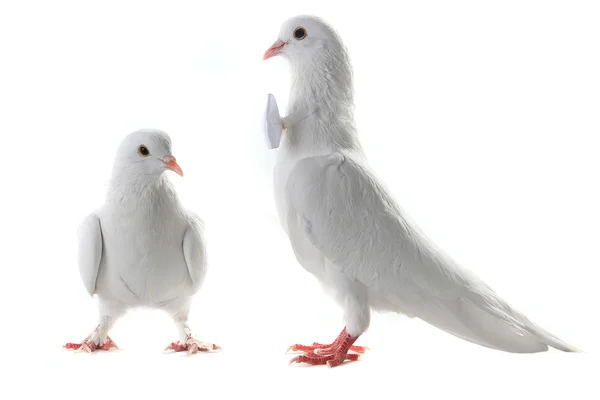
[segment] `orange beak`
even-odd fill
[[[162,160],[169,169],[173,171],[179,175],[183,177],[183,172],[179,165],[178,165],[175,157],[168,155],[170,156],[167,156]]]
[[[278,40],[273,43],[273,45],[264,53],[263,60],[266,60],[279,54],[280,54],[282,49],[287,43],[282,41],[283,40]]]

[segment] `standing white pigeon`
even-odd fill
[[[94,332],[81,343],[68,343],[64,347],[91,352],[97,350],[109,350],[117,347],[107,334],[115,322],[131,307],[147,307],[165,310],[172,316],[180,335],[179,341],[171,343],[165,350],[196,352],[218,350],[218,346],[195,339],[187,323],[192,297],[201,287],[206,273],[207,266],[205,241],[203,237],[203,221],[195,214],[183,208],[171,183],[164,172],[170,169],[183,177],[182,171],[171,152],[171,140],[167,134],[158,130],[139,130],[127,135],[118,148],[114,162],[112,177],[104,205],[100,210],[87,216],[79,229],[79,268],[82,281],[90,296],[97,295],[99,302],[99,323]]]
[[[352,345],[369,327],[371,310],[395,312],[419,318],[453,335],[476,344],[507,352],[526,353],[546,351],[549,346],[568,352],[579,351],[533,323],[503,300],[488,286],[471,272],[458,265],[431,242],[408,218],[368,166],[356,132],[353,116],[353,89],[351,65],[345,48],[340,38],[331,27],[319,18],[308,16],[298,16],[283,22],[278,39],[264,54],[264,59],[279,55],[289,61],[293,75],[289,106],[290,114],[317,108],[315,113],[287,128],[281,139],[274,171],[274,190],[278,215],[299,263],[324,285],[344,310],[345,327],[334,343],[290,346],[292,350],[305,352],[290,361],[335,366],[347,360],[357,360],[360,355],[347,352],[363,353],[366,348]]]

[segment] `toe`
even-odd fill
[[[222,348],[214,344],[202,342],[202,341],[192,338],[191,338],[186,341],[185,347],[188,349],[188,353],[206,352],[210,352],[212,350],[218,350]]]
[[[197,344],[193,343],[187,346],[188,352],[189,354],[193,354],[198,352],[199,350],[200,352],[200,348]]]
[[[91,353],[92,351],[92,347],[87,343],[82,343],[78,350],[81,351],[88,352],[86,353]]]
[[[178,341],[179,342],[173,342],[165,348],[165,351],[170,350],[174,350],[172,351],[179,352],[185,350],[185,346],[183,345]]]
[[[314,353],[322,356],[331,355],[332,355],[335,353],[336,349],[334,348],[318,348],[314,350]]]
[[[358,354],[343,354],[339,356],[332,357],[332,359],[327,361],[326,363],[329,368],[331,368],[339,365],[345,361],[345,360],[352,361],[356,361],[358,360],[360,355]]]
[[[351,346],[350,349],[352,351],[363,354],[364,353],[368,350],[370,350],[370,348],[369,347],[361,346]]]
[[[286,351],[286,353],[290,351],[294,351],[295,352],[300,351],[304,352],[308,351],[312,351],[317,347],[313,346],[310,346],[298,344],[294,344],[294,345],[288,347],[288,348]]]

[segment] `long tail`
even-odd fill
[[[538,338],[543,342],[549,346],[562,351],[567,352],[582,352],[581,350],[569,344],[558,338],[542,328],[536,325],[529,321],[528,332]]]
[[[477,293],[470,292],[458,300],[431,302],[423,305],[415,315],[421,319],[453,335],[476,344],[503,351],[514,353],[534,353],[547,351],[549,346],[565,352],[580,352],[582,351],[555,336],[532,322],[497,296],[490,288],[484,286],[484,290]]]

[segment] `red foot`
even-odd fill
[[[109,351],[112,348],[120,349],[118,347],[111,338],[107,336],[106,342],[101,345],[94,342],[90,340],[91,336],[89,336],[81,343],[68,343],[63,346],[64,348],[69,349],[85,351],[89,353],[99,350]]]
[[[347,354],[351,350],[360,353],[364,353],[369,348],[361,346],[352,346],[358,337],[351,337],[344,328],[336,340],[331,345],[326,345],[315,343],[311,346],[301,345],[297,344],[289,347],[288,350],[299,351],[304,351],[304,354],[293,358],[289,364],[296,362],[301,363],[303,362],[312,365],[319,365],[326,364],[330,367],[337,366],[346,360],[351,361],[357,361],[361,354]]]
[[[322,355],[330,353],[334,351],[340,344],[345,338],[347,332],[345,327],[340,334],[332,344],[322,344],[315,342],[311,345],[307,345],[295,344],[289,347],[286,352],[293,351],[312,352],[317,353]],[[363,346],[356,346],[352,345],[349,349],[351,351],[362,354],[369,349],[369,347]]]
[[[312,365],[321,365],[325,364],[329,367],[334,367],[340,364],[346,360],[351,361],[357,361],[361,355],[357,354],[346,354],[342,353],[338,354],[337,351],[335,354],[323,355],[312,353],[307,353],[303,355],[297,356],[292,359],[289,364],[291,364],[295,362],[300,363],[306,363]]]
[[[296,344],[289,347],[286,352],[293,351],[309,352],[313,352],[317,354],[325,354],[329,353],[332,349],[335,350],[335,344],[322,344],[314,342],[312,345],[306,345]],[[349,350],[357,353],[362,354],[369,350],[369,347],[363,346],[356,346],[352,345]]]
[[[181,344],[180,341],[173,342],[164,349],[166,350],[172,350],[176,352],[188,351],[190,353],[204,352],[208,352],[212,350],[220,350],[221,348],[215,344],[205,343],[198,340],[190,336],[187,336],[185,344]]]

